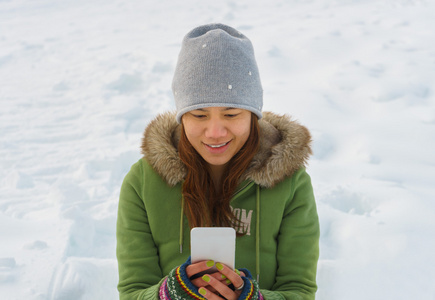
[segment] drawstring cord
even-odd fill
[[[179,243],[180,249],[180,253],[183,253],[183,248],[182,250],[183,242],[184,230],[183,225],[184,207],[184,197],[182,194],[181,208],[180,225]]]

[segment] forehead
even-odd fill
[[[238,108],[230,107],[208,107],[204,108],[199,108],[194,110],[201,111],[202,111],[206,112],[212,110],[226,111],[235,109],[239,109]]]

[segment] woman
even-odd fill
[[[304,167],[310,154],[310,135],[306,128],[284,116],[262,112],[262,88],[251,42],[242,34],[233,28],[220,24],[209,24],[194,29],[184,37],[172,84],[177,111],[158,116],[149,124],[145,132],[142,147],[144,157],[133,166],[125,178],[121,190],[117,226],[117,253],[119,268],[119,291],[122,299],[314,299],[316,290],[316,272],[318,256],[319,225],[311,183]],[[199,226],[234,227],[238,234],[236,245],[236,268],[245,268],[233,270],[218,262],[208,261],[190,264],[190,229]],[[216,265],[218,272],[200,277],[195,275]]]

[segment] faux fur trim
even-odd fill
[[[250,165],[241,180],[249,179],[264,187],[271,187],[278,183],[302,167],[306,166],[308,159],[311,154],[311,136],[307,128],[294,121],[288,115],[279,115],[269,112],[263,112],[263,118],[259,120],[260,130],[260,147],[258,152],[254,157]],[[172,187],[183,180],[186,174],[186,168],[179,158],[177,148],[179,137],[180,126],[176,121],[174,112],[168,112],[157,116],[147,127],[142,140],[142,153],[144,157],[161,177]]]

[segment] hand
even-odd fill
[[[202,287],[210,285],[205,281],[202,279],[202,275],[199,273],[201,273],[208,270],[214,266],[215,266],[215,262],[211,260],[207,261],[203,261],[199,262],[189,265],[186,269],[186,273],[189,278],[189,279],[195,286],[199,288]],[[214,278],[222,282],[226,282],[226,278],[225,275],[224,275],[219,272],[215,272],[211,273],[212,272],[207,272],[209,276]],[[210,289],[213,290],[213,288]]]
[[[214,300],[226,299],[231,300],[237,300],[241,294],[244,284],[244,280],[240,277],[245,275],[244,273],[237,270],[233,270],[224,264],[216,263],[217,272],[210,274],[206,274],[199,278],[191,280],[194,285],[199,288],[199,293],[207,299]],[[209,269],[214,265],[214,261],[202,261],[188,266],[186,269],[187,276],[191,277],[201,272]],[[237,289],[233,291],[229,286],[231,284]],[[241,290],[237,290],[238,286]]]

